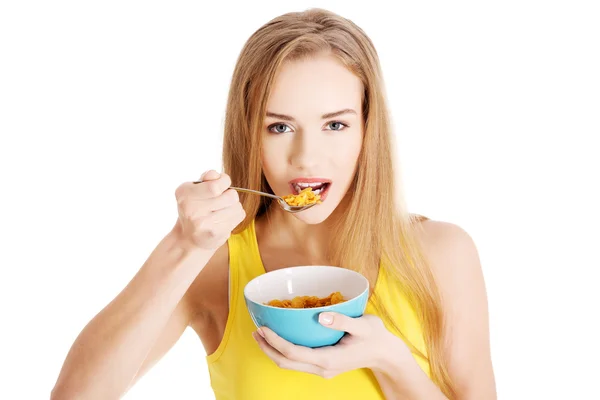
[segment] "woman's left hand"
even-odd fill
[[[374,315],[367,314],[357,318],[353,318],[337,313],[326,312],[319,315],[319,322],[326,327],[347,332],[337,345],[318,348],[311,348],[295,345],[285,340],[266,327],[260,328],[253,336],[264,353],[269,357],[281,368],[311,373],[326,378],[330,378],[347,371],[362,368],[369,368],[376,371],[381,371],[391,355],[410,354],[409,350],[402,340],[392,335],[386,328],[380,318]]]

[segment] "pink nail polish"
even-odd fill
[[[333,320],[332,316],[328,314],[320,314],[319,317],[321,323],[324,324],[328,325],[332,324]]]
[[[260,335],[261,337],[265,338],[264,331],[263,333],[262,329],[259,328],[257,331]]]

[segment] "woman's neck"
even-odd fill
[[[308,224],[300,220],[293,215],[282,210],[277,206],[271,208],[263,215],[256,220],[258,241],[263,243],[265,247],[279,249],[283,250],[288,249],[296,253],[301,253],[306,257],[307,263],[317,264],[327,262],[330,238],[333,233],[331,217],[327,220],[319,224]]]

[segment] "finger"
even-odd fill
[[[300,346],[293,344],[282,338],[270,329],[262,326],[260,329],[264,334],[264,338],[271,346],[288,359],[298,362],[322,366],[324,362],[322,355],[317,352],[313,349],[308,347]]]
[[[320,367],[306,363],[290,360],[270,345],[265,338],[261,337],[261,335],[253,331],[253,336],[261,349],[276,365],[283,369],[294,370],[313,374],[323,376],[325,372]]]
[[[349,333],[350,335],[362,337],[368,336],[372,329],[369,323],[369,319],[364,317],[353,318],[342,314],[330,312],[324,312],[319,315],[319,323],[329,328]]]
[[[188,207],[194,207],[205,212],[214,212],[231,207],[239,203],[239,195],[236,191],[232,189],[228,189],[220,195],[218,197],[206,199],[196,199],[192,198],[189,202],[190,206]]]
[[[240,222],[245,218],[245,213],[243,208],[240,203],[238,203],[231,206],[213,212],[206,217],[206,224],[209,226],[214,226],[218,227],[221,226],[228,231],[231,230],[233,225],[236,225]]]
[[[208,217],[213,213],[232,207],[236,207],[240,208],[239,197],[235,191],[228,191],[216,198],[206,199],[190,199],[178,203],[178,210],[181,217],[191,220],[197,220]]]
[[[204,198],[216,197],[220,195],[228,189],[231,185],[231,179],[228,175],[224,173],[217,177],[217,173],[215,171],[215,179],[210,180],[206,180],[201,183],[196,185],[192,185],[192,192],[189,194],[192,196],[198,196]],[[208,175],[212,175],[210,171]]]
[[[182,184],[176,191],[176,196],[179,202],[191,198],[196,199],[206,199],[218,197],[231,186],[231,179],[228,175],[224,173],[215,179],[206,181],[196,184],[190,182]]]
[[[228,189],[215,199],[210,199],[206,201],[211,202],[209,209],[216,212],[217,211],[228,208],[235,205],[241,205],[239,202],[239,195],[237,191],[233,189]]]
[[[217,179],[222,175],[217,172],[218,171],[212,170],[210,170],[203,173],[199,180],[200,182],[216,180]]]

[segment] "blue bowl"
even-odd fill
[[[266,326],[286,340],[294,344],[313,348],[334,345],[342,338],[345,332],[332,329],[322,325],[318,321],[319,314],[326,311],[330,311],[346,315],[350,317],[359,317],[363,315],[367,304],[369,292],[369,284],[367,279],[359,273],[347,269],[330,266],[297,266],[272,271],[259,276],[248,283],[244,289],[245,301],[251,317],[257,327]],[[312,296],[325,297],[334,292],[340,292],[344,298],[344,302],[329,306],[303,309],[274,307],[264,304],[274,299],[291,299],[296,296]]]

